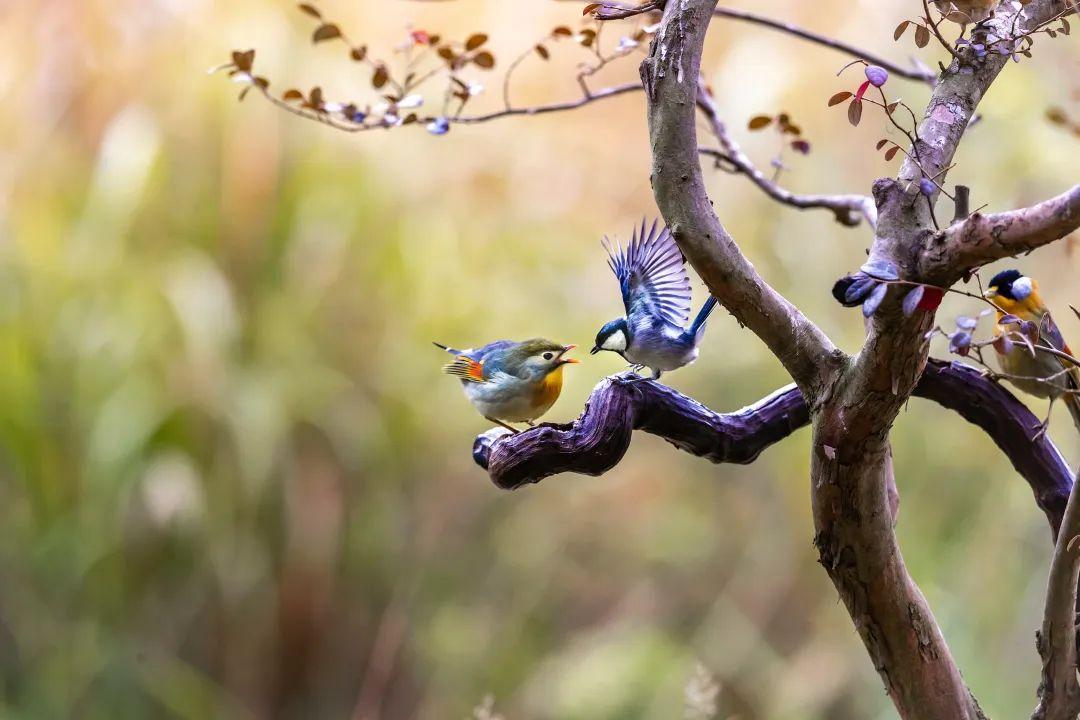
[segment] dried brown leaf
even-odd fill
[[[828,102],[828,106],[831,107],[839,104],[845,101],[852,96],[852,93],[848,91],[842,91],[833,95]]]
[[[486,43],[488,39],[488,35],[481,33],[474,33],[468,37],[465,43],[465,47],[466,51],[471,51],[480,47]]]
[[[751,118],[748,123],[748,129],[754,131],[763,129],[769,126],[773,122],[773,118],[771,116],[763,115],[759,115]]]
[[[339,27],[332,23],[325,23],[316,28],[313,34],[312,39],[313,43],[316,43],[341,37],[341,33]]]

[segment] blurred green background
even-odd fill
[[[685,686],[699,661],[720,687],[717,718],[888,718],[894,713],[811,544],[806,431],[771,449],[751,467],[715,467],[641,434],[620,466],[600,479],[564,475],[512,494],[497,491],[469,457],[473,436],[488,426],[466,403],[430,340],[464,345],[541,335],[587,346],[599,325],[622,311],[598,240],[653,214],[642,97],[630,94],[572,113],[454,128],[442,138],[417,127],[352,136],[289,116],[253,96],[237,104],[237,86],[204,72],[237,48],[257,47],[257,66],[277,87],[322,85],[328,97],[371,98],[367,72],[346,60],[339,45],[310,46],[311,20],[283,0],[18,0],[0,4],[0,241],[0,713],[4,718],[465,718],[489,693],[506,720],[674,718],[683,716]],[[898,421],[893,443],[902,502],[898,531],[910,569],[928,596],[970,684],[991,716],[1016,717],[1031,710],[1039,669],[1034,646],[1050,546],[1048,528],[1028,489],[984,436],[954,416],[916,399]],[[748,25],[715,25],[705,67],[724,113],[755,160],[767,166],[777,138],[743,130],[750,115],[788,110],[814,146],[783,179],[797,191],[860,191],[895,169],[872,150],[885,125],[871,113],[855,131],[824,99],[856,84],[857,71],[837,79],[844,56]],[[1003,210],[1054,195],[1076,181],[1080,142],[1042,119],[1049,104],[1076,110],[1076,41],[1038,41],[1034,60],[1011,66],[987,99],[949,180],[972,185],[974,204]],[[760,271],[852,352],[860,345],[862,319],[831,301],[834,278],[862,262],[869,234],[770,203],[743,179],[713,172],[709,181],[717,211]],[[485,31],[499,60],[473,110],[495,109],[505,64],[556,25],[581,23],[578,3],[496,0],[437,3],[322,0],[320,9],[385,58],[411,25],[455,37]],[[788,382],[778,363],[724,312],[711,322],[699,362],[664,379],[716,409],[736,409]],[[932,65],[940,54],[891,40],[893,26],[917,12],[913,0],[733,3],[829,32],[903,62],[913,52]],[[548,64],[532,57],[521,66],[513,91],[522,103],[576,97],[573,70],[588,54],[564,42]],[[1077,257],[1062,242],[1022,261],[1040,279],[1068,337],[1080,338],[1066,303],[1080,304]],[[610,354],[574,366],[550,420],[573,419],[596,381],[622,364]],[[1063,410],[1051,431],[1072,463],[1080,448]],[[894,79],[886,88],[921,108],[929,91]],[[599,78],[595,86],[637,77],[630,57]],[[940,318],[976,309],[950,299]]]

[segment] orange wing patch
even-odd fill
[[[463,355],[456,357],[453,361],[444,366],[443,371],[450,375],[458,377],[463,381],[481,383],[486,382],[483,372],[483,362],[475,360]]]

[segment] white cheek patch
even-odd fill
[[[1023,276],[1012,282],[1011,288],[1012,293],[1016,300],[1023,300],[1029,297],[1033,290],[1033,286],[1031,278]]]
[[[604,340],[601,349],[611,351],[620,352],[625,351],[627,347],[627,343],[625,334],[621,330],[614,333]]]

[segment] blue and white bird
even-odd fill
[[[689,318],[692,292],[683,256],[667,227],[658,227],[658,220],[648,230],[643,219],[641,227],[635,230],[627,247],[615,246],[605,236],[603,244],[609,255],[609,264],[619,281],[626,315],[605,324],[597,335],[591,354],[604,350],[618,353],[637,370],[647,367],[653,371],[653,379],[659,379],[662,373],[685,366],[696,359],[707,318],[717,304],[716,298],[709,297],[689,327],[684,327]]]

